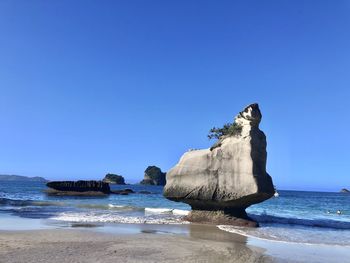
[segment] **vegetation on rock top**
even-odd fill
[[[220,139],[224,136],[235,136],[240,134],[242,130],[242,126],[236,123],[227,123],[222,126],[224,127],[218,128],[214,127],[209,131],[208,138],[211,139],[215,138],[216,139]]]
[[[125,181],[123,176],[115,174],[108,173],[103,180],[103,182],[114,184],[125,185]]]
[[[148,166],[146,170],[145,171],[144,178],[140,183],[140,184],[147,185],[165,185],[166,183],[166,173],[163,173],[159,167],[155,166]]]

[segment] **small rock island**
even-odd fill
[[[236,116],[232,127],[234,132],[220,136],[218,141],[212,148],[200,150],[192,150],[185,153],[177,164],[166,175],[166,183],[163,194],[168,199],[189,204],[192,210],[186,218],[188,221],[204,223],[225,224],[254,227],[259,225],[247,216],[245,209],[251,205],[262,202],[272,197],[275,193],[271,177],[266,171],[266,163],[267,155],[265,134],[258,128],[262,117],[258,104],[251,104]]]
[[[107,175],[106,173],[106,175],[102,181],[106,183],[112,184],[125,185],[125,180],[123,176],[115,174],[108,173]]]
[[[343,190],[342,188],[340,192],[343,193],[350,193],[350,190],[349,190],[345,188],[343,188]]]
[[[144,174],[144,178],[140,183],[140,184],[147,185],[159,185],[164,186],[166,183],[166,173],[163,173],[159,167],[155,166],[148,166],[145,171]]]

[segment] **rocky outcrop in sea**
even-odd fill
[[[235,133],[221,136],[216,144],[208,149],[187,151],[178,162],[166,175],[166,184],[164,190],[164,196],[171,200],[187,203],[193,208],[186,219],[193,222],[236,225],[245,226],[257,226],[256,222],[252,221],[246,214],[245,209],[251,205],[262,202],[272,197],[275,192],[271,178],[266,171],[266,163],[267,155],[265,134],[258,128],[262,117],[258,104],[251,104],[235,117],[234,127],[239,127]]]
[[[77,181],[53,181],[49,182],[46,184],[49,188],[46,192],[51,195],[103,195],[108,194],[110,193],[110,189],[109,184],[101,181],[96,181],[92,180],[90,181],[81,180]]]
[[[165,185],[166,183],[166,173],[163,173],[159,167],[155,166],[148,166],[144,173],[144,178],[140,183],[140,184],[147,185]]]
[[[115,174],[108,173],[107,175],[106,173],[106,175],[102,181],[106,183],[112,184],[125,185],[125,180],[123,176]]]
[[[343,190],[342,188],[340,192],[343,193],[350,193],[350,190],[349,190],[345,188],[343,188]]]

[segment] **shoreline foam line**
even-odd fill
[[[106,214],[98,214],[98,215],[90,213],[70,213],[64,212],[50,218],[49,219],[53,220],[71,222],[90,222],[113,223],[120,223],[143,224],[186,224],[190,223],[179,218],[175,218],[177,217],[172,218],[166,217],[168,218],[150,218],[139,216],[125,216]]]
[[[323,243],[315,243],[303,242],[299,242],[290,240],[284,240],[272,239],[261,237],[246,233],[243,229],[236,228],[232,226],[228,225],[217,225],[216,227],[221,230],[227,232],[236,234],[255,239],[266,241],[276,242],[281,243],[301,245],[316,246],[328,246],[345,247],[349,247],[350,249],[350,245],[335,244]]]

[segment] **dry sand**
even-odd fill
[[[263,254],[263,250],[246,245],[245,237],[218,230],[214,227],[207,227],[194,225],[189,227],[190,231],[186,234],[163,232],[161,226],[159,232],[152,227],[144,229],[137,234],[107,233],[89,230],[71,229],[38,230],[26,231],[0,231],[0,262],[25,262],[29,263],[50,262],[54,263],[73,262],[177,262],[272,262],[271,258]]]

